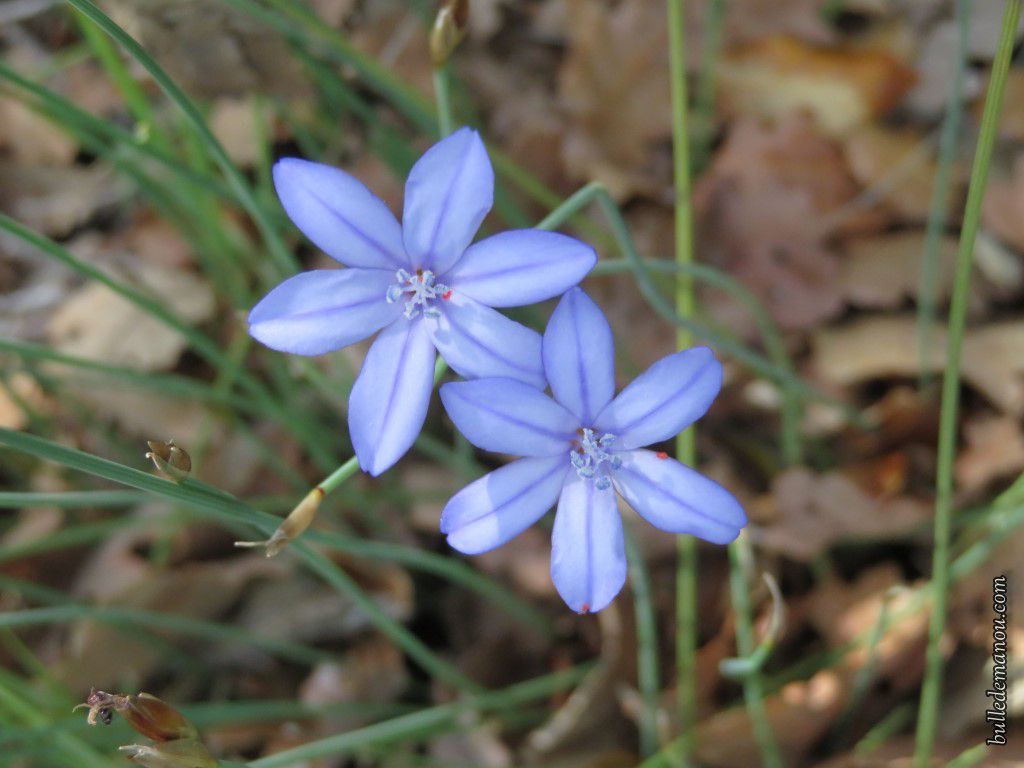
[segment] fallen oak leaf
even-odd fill
[[[916,318],[904,316],[865,318],[840,327],[820,330],[812,336],[812,365],[818,376],[832,383],[849,386],[884,378],[916,378],[921,371]],[[1024,321],[1014,320],[970,328],[965,335],[963,350],[963,378],[1001,410],[1016,417],[1024,415],[1024,358],[1019,353],[1024,347]],[[945,367],[945,329],[935,328],[923,365],[928,372],[939,372]]]
[[[779,36],[759,41],[728,52],[723,58],[719,71],[720,92],[725,111],[732,115],[752,115],[760,118],[779,119],[798,111],[808,111],[825,131],[833,135],[843,135],[862,125],[880,117],[896,106],[915,81],[914,69],[888,52],[847,48],[829,48],[808,44],[789,37]]]
[[[786,555],[807,563],[834,544],[855,539],[878,539],[909,535],[929,519],[931,508],[926,502],[912,497],[870,492],[842,472],[834,471],[817,475],[807,468],[794,468],[781,473],[773,482],[770,496],[761,500],[757,507],[756,517],[761,521],[750,534],[760,548]]]
[[[936,167],[931,142],[914,132],[893,130],[875,126],[866,126],[849,135],[844,142],[844,151],[851,170],[858,182],[902,219],[915,222],[923,222],[929,217]],[[954,210],[958,202],[957,195],[951,195],[947,210]]]
[[[966,446],[957,456],[955,470],[958,487],[965,493],[981,491],[992,481],[999,478],[1017,474],[1024,469],[1024,437],[1019,420],[1010,416],[1001,415],[982,417],[966,423],[964,427]]]

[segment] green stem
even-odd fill
[[[315,518],[320,505],[324,498],[342,485],[360,469],[357,456],[352,456],[335,469],[323,480],[312,488],[278,526],[268,540],[235,542],[238,547],[264,547],[268,557],[276,555],[286,546],[303,534]],[[433,386],[436,387],[448,369],[444,360],[439,357],[435,363]]]
[[[25,433],[0,428],[0,445],[128,486],[158,494],[170,500],[188,503],[209,513],[212,518],[233,529],[241,525],[251,526],[265,534],[272,533],[276,519],[258,511],[227,493],[197,481],[187,479],[177,483]],[[408,629],[392,617],[345,572],[323,554],[297,542],[293,548],[299,561],[348,599],[367,616],[372,624],[432,676],[458,689],[474,692],[480,687],[451,664],[438,656]]]
[[[512,686],[502,691],[471,696],[462,701],[437,706],[345,733],[332,736],[250,762],[248,768],[281,768],[306,763],[321,757],[337,757],[371,745],[377,746],[427,735],[465,723],[468,715],[495,712],[549,697],[553,694],[571,687],[581,680],[587,670],[586,666],[573,668]]]
[[[693,260],[693,235],[690,180],[690,153],[688,127],[688,100],[686,79],[685,22],[685,0],[667,0],[667,17],[670,59],[670,83],[672,114],[674,199],[675,223],[675,260],[677,264],[691,264]],[[698,556],[695,538],[681,535],[677,540],[676,603],[676,689],[680,728],[684,737],[680,744],[680,758],[684,764],[692,761],[695,746],[692,734],[697,716],[696,663],[698,640],[697,589]],[[676,280],[675,311],[682,318],[692,318],[694,305],[693,280],[682,272]],[[677,437],[676,456],[683,465],[694,466],[696,459],[695,430],[692,426]],[[688,329],[680,328],[676,332],[678,349],[687,349],[692,343],[692,335]]]
[[[639,729],[640,735],[641,754],[646,757],[658,749],[658,702],[660,693],[657,624],[652,598],[650,579],[640,550],[628,528],[624,537],[628,560],[629,576],[634,598],[637,645],[637,678],[643,706]]]
[[[917,313],[918,347],[920,374],[920,385],[923,389],[930,383],[931,373],[927,362],[929,358],[936,312],[940,249],[950,203],[951,175],[962,121],[965,71],[967,67],[971,0],[956,0],[956,11],[959,41],[956,66],[947,101],[947,111],[942,125],[934,183],[926,229],[925,242],[920,271]]]
[[[753,655],[756,647],[746,575],[750,569],[750,558],[749,543],[745,535],[728,546],[730,568],[730,587],[736,624],[737,649],[741,659]],[[757,744],[761,754],[762,764],[765,768],[780,768],[784,765],[764,707],[763,694],[763,685],[760,669],[751,669],[743,677],[743,690],[745,703]]]
[[[453,133],[454,122],[450,97],[450,91],[451,79],[448,72],[447,65],[434,66],[433,73],[433,81],[437,110],[438,129],[441,139]]]
[[[980,221],[983,198],[1021,9],[1021,0],[1007,0],[1003,17],[1001,37],[988,88],[965,209],[948,324],[947,356],[943,379],[938,448],[931,613],[926,660],[926,668],[919,708],[915,748],[915,768],[927,768],[936,736],[942,679],[943,658],[941,641],[946,622],[953,493],[953,468],[956,446],[962,344],[969,293],[973,253]]]

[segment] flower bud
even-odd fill
[[[440,67],[446,62],[464,37],[468,28],[469,6],[468,0],[444,0],[437,13],[430,35],[430,49],[431,57],[435,67]]]
[[[187,452],[175,444],[174,439],[166,441],[146,441],[150,451],[145,454],[146,458],[152,460],[157,470],[175,482],[181,482],[189,473],[192,467],[191,460]]]
[[[184,718],[177,710],[153,695],[146,693],[124,695],[108,693],[92,689],[84,704],[78,705],[75,709],[83,707],[89,708],[88,723],[94,726],[98,720],[108,726],[111,722],[113,711],[121,714],[125,719],[138,733],[160,742],[182,739],[194,739],[198,735],[195,727]]]
[[[267,558],[276,556],[291,541],[303,533],[314,520],[325,493],[321,487],[317,486],[309,492],[297,506],[293,509],[268,540],[260,541],[236,541],[234,546],[243,548],[264,547]]]
[[[175,709],[158,698],[147,693],[141,693],[124,697],[124,704],[116,709],[136,731],[143,735],[159,742],[194,738],[198,735],[194,726],[190,723]]]
[[[217,762],[199,740],[197,730],[177,710],[153,695],[146,693],[124,695],[108,693],[92,689],[84,704],[78,705],[75,709],[85,707],[89,709],[87,720],[90,725],[94,725],[99,721],[109,726],[114,712],[121,714],[133,729],[156,742],[154,746],[128,745],[119,748],[129,759],[147,768],[217,768]]]

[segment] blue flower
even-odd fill
[[[624,582],[627,569],[615,490],[634,510],[658,528],[673,533],[687,533],[721,545],[733,541],[747,520],[737,500],[722,487],[663,453],[642,448],[673,437],[705,413],[721,388],[722,369],[709,348],[696,347],[660,359],[615,397],[613,337],[608,322],[596,304],[578,287],[567,292],[552,315],[543,338],[542,360],[553,398],[529,383],[504,377],[445,384],[440,391],[443,404],[458,429],[478,448],[522,457],[465,487],[446,504],[440,526],[452,547],[466,554],[482,553],[505,543],[538,520],[558,500],[552,539],[551,575],[558,592],[573,610],[584,613],[601,610],[616,596]]]
[[[274,185],[287,214],[312,242],[348,269],[304,271],[275,287],[249,312],[249,334],[274,350],[314,356],[339,349],[383,330],[372,344],[349,398],[348,421],[352,440],[361,468],[375,476],[389,468],[409,449],[421,429],[429,403],[436,349],[454,371],[466,378],[506,377],[538,387],[544,386],[540,335],[491,308],[527,305],[556,296],[580,281],[597,262],[593,248],[565,235],[530,229],[509,231],[469,244],[492,205],[494,176],[485,148],[477,133],[465,127],[431,147],[417,162],[407,178],[402,225],[364,185],[339,169],[298,159],[282,159],[273,168]]]

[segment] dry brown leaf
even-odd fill
[[[818,47],[787,37],[774,37],[727,52],[719,71],[723,108],[731,115],[749,115],[761,118],[780,119],[795,111],[809,111],[824,130],[835,135],[842,135],[886,113],[896,105],[914,82],[914,70],[891,54],[879,51]]]
[[[174,365],[188,344],[182,335],[101,283],[92,282],[77,291],[53,314],[48,331],[49,337],[56,350],[92,360],[144,370],[162,370]],[[193,274],[139,261],[135,266],[135,280],[144,291],[148,291],[186,323],[197,324],[210,318],[214,310],[214,297],[207,283]]]
[[[853,174],[859,183],[866,188],[865,194],[881,201],[903,219],[912,222],[922,222],[927,220],[931,203],[935,170],[932,148],[927,140],[914,131],[896,131],[879,127],[869,126],[856,131],[847,138],[844,145],[846,157]],[[951,211],[959,207],[957,195],[951,195]]]
[[[892,309],[918,296],[921,264],[925,247],[924,232],[910,231],[848,240],[843,244],[843,253],[837,278],[842,293],[853,306],[874,309]],[[950,293],[958,244],[955,237],[945,236],[940,240],[937,282],[937,297],[943,301]]]
[[[989,184],[983,204],[983,225],[997,237],[1020,252],[1024,252],[1024,153],[1016,157],[1011,178],[994,180]]]
[[[140,211],[135,220],[124,229],[112,234],[113,247],[131,254],[137,254],[148,262],[154,263],[162,267],[179,270],[193,267],[195,263],[191,246],[184,238],[182,232],[165,219],[158,217],[147,211]]]
[[[914,768],[915,736],[911,733],[892,738],[867,753],[855,751],[815,764],[814,768]],[[940,728],[939,739],[934,746],[932,761],[928,768],[942,768],[969,749],[975,748],[992,734],[991,727],[963,734],[955,739],[947,739]],[[973,764],[983,768],[1019,768],[1024,762],[1024,745],[1018,740],[1009,740],[1007,746],[993,748],[982,762]]]
[[[244,11],[222,4],[211,4],[203,0],[153,0],[143,3],[132,0],[106,0],[104,4],[112,17],[153,56],[186,91],[203,98],[248,94],[254,91],[274,93],[288,99],[301,100],[310,94],[310,87],[298,58],[291,54],[287,41],[269,26]]]
[[[257,577],[282,573],[282,566],[257,556],[213,562],[190,563],[173,568],[158,568],[138,549],[153,541],[154,533],[133,531],[117,535],[100,545],[75,580],[74,595],[98,605],[149,610],[204,619],[216,619],[235,603],[243,588]],[[72,690],[88,690],[91,686],[106,687],[125,681],[145,680],[162,657],[161,649],[125,627],[96,621],[80,621],[72,627],[70,639],[63,647],[60,662],[53,667],[54,674]]]
[[[33,410],[42,411],[48,410],[50,406],[37,380],[31,375],[23,371],[16,371],[10,374],[4,387],[0,387],[0,427],[13,430],[19,430],[27,425],[29,415],[23,407],[23,403]]]
[[[848,681],[833,670],[823,670],[808,680],[786,684],[778,693],[767,696],[764,701],[765,714],[786,765],[796,765],[826,732],[840,713],[848,695]],[[718,712],[696,725],[696,756],[700,764],[720,768],[749,768],[760,763],[760,751],[746,710],[742,705]]]
[[[66,235],[89,220],[99,211],[123,200],[129,194],[122,178],[118,180],[110,169],[99,163],[87,167],[77,166],[30,166],[0,161],[0,209],[29,227],[45,234],[58,237]]]
[[[241,98],[221,98],[215,101],[208,119],[211,130],[235,163],[243,167],[251,167],[260,159],[260,143],[263,139],[259,134],[259,124],[263,118],[259,109],[259,102],[252,96]]]
[[[953,79],[960,60],[959,49],[959,25],[951,18],[936,24],[924,33],[924,39],[917,47],[915,58],[916,83],[904,100],[904,105],[918,115],[929,120],[939,118],[945,112]],[[964,73],[963,94],[965,100],[969,101],[977,95],[981,86],[981,79],[973,69],[967,68]]]
[[[549,564],[551,551],[550,535],[537,526],[533,526],[503,546],[479,556],[474,563],[483,571],[498,576],[504,581],[508,580],[515,591],[531,596],[552,600],[557,595],[551,580]]]
[[[1024,68],[1014,67],[1009,71],[1005,87],[1004,101],[999,118],[999,135],[1001,139],[1019,142],[1024,141]],[[983,105],[983,101],[977,103],[977,111],[976,118],[980,118]]]
[[[1024,470],[1024,438],[1019,419],[1007,416],[990,416],[967,422],[964,428],[966,446],[959,452],[956,462],[956,472],[957,486],[965,493],[973,493],[984,489],[995,479],[1015,475]]]
[[[824,380],[846,386],[883,378],[916,378],[920,371],[916,318],[895,316],[865,318],[837,328],[824,329],[813,335],[813,367]],[[1006,413],[1017,416],[1024,415],[1024,355],[1024,322],[1010,321],[971,328],[966,332],[963,349],[963,378]],[[945,361],[945,332],[936,327],[925,365],[930,372],[941,372]]]
[[[298,697],[305,704],[316,706],[337,703],[384,702],[393,700],[400,695],[408,683],[409,675],[404,663],[402,652],[385,638],[377,636],[348,646],[341,661],[318,664],[302,684]]]
[[[838,648],[859,639],[862,643],[843,657],[842,666],[849,676],[872,660],[874,676],[901,690],[913,688],[917,683],[923,670],[923,652],[928,630],[928,612],[924,610],[910,610],[916,600],[914,590],[903,582],[898,567],[890,562],[865,570],[851,583],[835,577],[808,595],[808,619],[818,633],[824,636],[829,647]],[[872,650],[865,644],[883,616],[883,608],[886,612],[886,632]]]
[[[746,118],[735,123],[707,173],[695,186],[694,203],[702,229],[699,245],[703,260],[718,264],[745,283],[767,305],[773,316],[786,328],[805,328],[839,313],[843,301],[836,287],[837,259],[825,241],[831,230],[821,225],[827,213],[843,206],[857,194],[856,186],[835,143],[820,134],[809,120],[795,114],[773,127]],[[739,322],[750,324],[745,312],[730,300],[726,303],[717,293],[712,299],[717,315],[736,327]]]
[[[78,146],[71,136],[45,117],[33,111],[23,103],[13,98],[2,98],[0,102],[0,146],[15,160],[26,165],[50,165],[61,166],[70,164],[78,151]]]
[[[350,34],[352,42],[357,48],[375,58],[397,78],[429,99],[433,99],[432,66],[429,51],[429,36],[425,34],[421,17],[405,2],[378,2],[366,4],[358,25],[354,26]]]
[[[312,0],[310,6],[319,17],[329,26],[333,28],[339,28],[345,20],[352,12],[356,5],[356,0]]]
[[[457,59],[460,75],[468,81],[478,98],[491,105],[488,122],[489,135],[500,144],[506,154],[554,189],[566,188],[567,173],[563,163],[562,150],[567,131],[565,115],[548,81],[549,65],[540,70],[543,76],[529,76],[530,70],[510,67],[506,62],[494,60],[489,48],[461,53]]]
[[[576,687],[562,705],[539,727],[530,732],[522,752],[525,763],[549,762],[560,756],[577,752],[581,745],[603,752],[606,744],[615,743],[616,733],[625,723],[624,719],[616,716],[618,706],[614,692],[623,677],[628,679],[635,674],[636,653],[632,611],[627,601],[620,599],[594,617],[600,628],[600,664],[596,665]]]
[[[785,35],[810,43],[823,44],[833,42],[836,36],[835,29],[822,17],[820,0],[734,0],[730,5],[730,11],[726,16],[725,39],[727,43],[736,44]],[[707,21],[701,17],[696,24],[689,25],[688,29],[705,30]],[[694,3],[698,10],[706,14],[710,3]]]
[[[568,172],[576,179],[603,182],[616,198],[624,198],[636,191],[655,191],[656,170],[651,155],[652,143],[666,140],[671,134],[671,108],[669,96],[667,36],[665,30],[664,9],[659,2],[623,2],[611,8],[593,0],[568,0],[568,49],[559,77],[559,99],[571,121],[563,142],[563,155]]]
[[[265,582],[255,588],[235,622],[238,626],[266,636],[282,639],[316,642],[353,636],[373,626],[369,618],[354,602],[321,581],[310,577],[295,575],[291,579]],[[346,560],[341,566],[363,587],[386,614],[398,620],[405,620],[411,615],[413,604],[413,587],[411,578],[405,570],[393,564],[381,561]]]
[[[512,751],[505,742],[500,724],[494,720],[462,728],[455,732],[443,734],[432,741],[429,752],[431,757],[441,765],[470,765],[480,768],[512,768],[515,764]]]
[[[894,482],[898,490],[901,482],[892,479],[891,471],[899,472],[899,468],[882,463],[868,480],[875,487],[870,490],[841,472],[830,472],[818,475],[805,468],[789,469],[773,480],[771,500],[758,506],[758,525],[752,534],[761,548],[804,561],[810,561],[829,547],[841,541],[883,539],[910,535],[929,519],[931,512],[930,504],[909,496],[896,495],[892,490]]]

